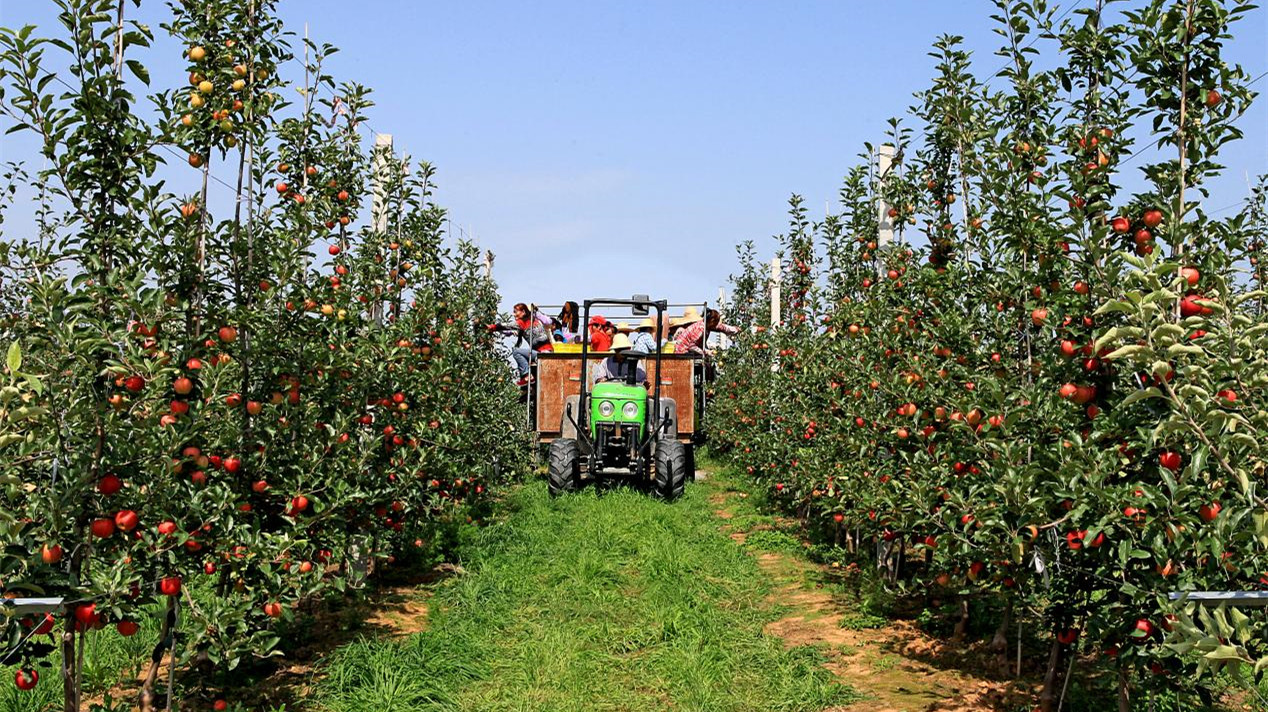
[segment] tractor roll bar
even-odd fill
[[[583,325],[589,325],[591,307],[595,305],[640,307],[645,309],[649,307],[655,307],[657,311],[656,325],[658,335],[662,329],[665,311],[668,305],[665,300],[605,299],[586,299],[583,304]],[[589,372],[587,367],[589,338],[582,339],[579,407],[578,436],[589,438],[587,424],[589,412],[586,401],[588,388]],[[657,348],[655,356],[655,384],[653,396],[653,426],[647,434],[648,440],[640,444],[641,451],[660,428],[661,360],[662,350]]]

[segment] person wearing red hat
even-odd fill
[[[595,315],[590,318],[588,326],[588,337],[591,351],[609,351],[612,343],[612,334],[615,330],[613,325],[602,316]]]

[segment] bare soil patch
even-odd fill
[[[830,573],[829,569],[791,553],[755,551],[753,556],[775,585],[771,598],[789,612],[785,617],[766,625],[765,633],[783,639],[789,647],[810,645],[824,651],[827,670],[868,698],[827,712],[1011,712],[1034,698],[1026,682],[996,678],[987,673],[993,664],[986,648],[937,639],[921,631],[913,621],[891,620],[882,627],[856,630],[841,626],[844,618],[855,613],[853,604],[812,583]],[[744,531],[731,526],[740,492],[718,491],[710,499],[730,538],[743,546],[753,531],[770,530],[772,525],[760,524]],[[777,516],[776,528],[786,531],[793,521]]]

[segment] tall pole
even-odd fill
[[[770,288],[770,308],[771,312],[770,327],[773,329],[781,324],[781,259],[777,257],[772,259],[771,265]]]
[[[372,221],[374,233],[386,234],[388,226],[388,220],[386,203],[387,199],[388,184],[391,179],[388,175],[389,165],[389,157],[393,155],[393,138],[391,134],[376,133],[374,138],[373,159],[373,169],[374,181],[372,199]]]
[[[720,287],[718,293],[718,298],[717,302],[719,313],[725,309],[727,304],[726,297],[726,292],[725,288]],[[726,334],[718,331],[718,344],[720,348],[729,348],[731,345],[731,338]]]
[[[879,249],[893,242],[894,236],[894,224],[888,213],[892,207],[884,198],[884,190],[888,176],[893,164],[895,149],[892,144],[883,144],[877,148],[877,190],[879,197],[877,204],[877,217],[878,231],[876,243]]]
[[[393,140],[391,134],[375,133],[372,155],[372,173],[371,220],[373,232],[378,240],[382,240],[388,230],[388,194],[393,178],[389,174],[393,152]],[[382,326],[384,314],[383,294],[372,300],[371,319],[376,323]],[[393,259],[399,263],[399,251],[395,251]],[[392,264],[391,268],[399,267],[399,264]]]

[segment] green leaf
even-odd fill
[[[1211,660],[1239,660],[1243,659],[1243,654],[1237,647],[1229,645],[1221,645],[1205,655],[1204,658]]]
[[[1169,356],[1187,355],[1200,356],[1205,355],[1205,350],[1198,346],[1176,343],[1168,347],[1167,352]]]
[[[1103,357],[1103,360],[1109,361],[1135,355],[1150,349],[1148,347],[1136,344],[1122,346]]]
[[[1119,332],[1119,327],[1112,327],[1096,339],[1093,346],[1094,350],[1098,350],[1114,339],[1118,338]]]
[[[134,76],[148,86],[150,83],[150,76],[148,70],[142,63],[136,60],[126,60],[125,63]]]
[[[7,365],[11,375],[15,376],[19,375],[22,364],[22,360],[21,349],[19,343],[15,341],[10,346],[7,353]]]
[[[1103,304],[1094,312],[1094,316],[1097,316],[1109,313],[1131,313],[1135,311],[1134,306],[1127,301],[1117,300],[1112,300]]]
[[[1127,406],[1147,398],[1163,397],[1163,393],[1156,387],[1151,387],[1138,390],[1130,394],[1122,401],[1121,406]]]

